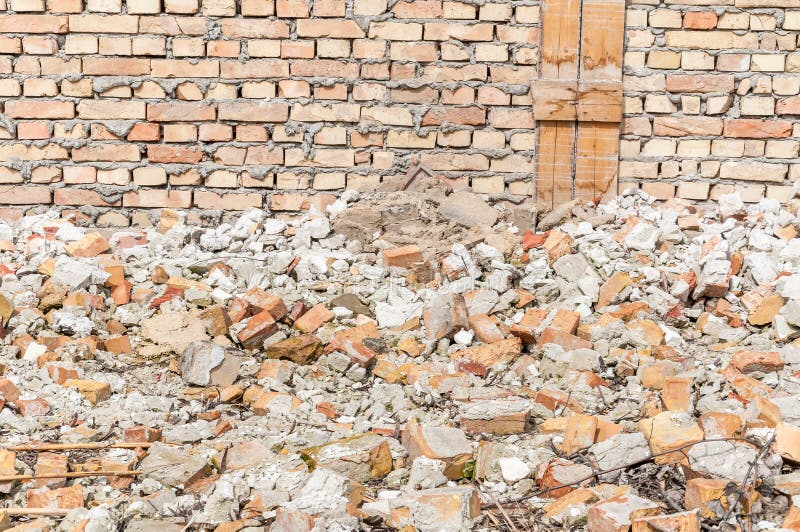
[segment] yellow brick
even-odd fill
[[[663,69],[676,69],[680,67],[681,57],[680,53],[676,52],[659,50],[655,50],[648,53],[647,64],[648,68]]]

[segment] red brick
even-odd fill
[[[294,327],[304,333],[312,333],[320,327],[334,318],[334,314],[323,304],[317,304],[299,318],[294,323]]]
[[[262,122],[285,122],[289,117],[289,105],[281,103],[253,102],[224,102],[219,105],[219,120],[245,121]]]
[[[155,59],[151,61],[151,76],[159,78],[217,78],[220,74],[220,66],[218,60],[201,60],[194,62],[187,60]]]
[[[32,140],[47,139],[51,137],[50,128],[48,122],[35,121],[37,122],[22,122],[17,125],[17,138],[21,140]]]
[[[151,72],[150,59],[121,58],[103,58],[91,57],[83,59],[83,73],[89,75],[118,75],[123,74],[129,76],[146,75],[150,75]]]
[[[776,106],[776,114],[781,115],[796,115],[800,114],[800,96],[795,96],[778,100]]]
[[[537,346],[541,348],[543,346],[548,343],[552,343],[560,345],[566,350],[572,350],[582,348],[592,349],[593,343],[582,339],[569,333],[548,327],[540,335]]]
[[[699,30],[708,29],[712,29],[716,27],[718,18],[715,12],[711,11],[690,11],[685,14],[683,21],[683,27],[689,29],[695,29]]]
[[[309,15],[308,6],[305,0],[276,0],[275,5],[277,16],[283,18],[307,18]]]
[[[289,76],[289,62],[276,59],[251,59],[245,62],[233,61],[227,61],[222,64],[220,76],[225,79],[247,79],[252,78],[257,79],[287,77]]]
[[[734,119],[729,120],[725,120],[723,136],[735,138],[781,138],[790,136],[792,131],[792,122],[785,120]]]
[[[734,91],[734,76],[725,74],[721,75],[713,74],[686,74],[679,75],[668,75],[666,79],[666,87],[668,92],[705,93],[730,92]]]
[[[273,334],[277,331],[277,325],[271,314],[267,311],[262,311],[249,319],[245,328],[236,335],[238,339],[246,349],[259,349],[263,344],[264,340]]]
[[[131,129],[126,138],[130,141],[158,141],[160,138],[160,125],[153,123],[136,123]]]
[[[130,144],[108,144],[96,143],[80,148],[76,148],[72,150],[72,158],[74,162],[95,161],[126,162],[136,162],[141,160],[139,149],[136,145]]]
[[[300,60],[292,62],[291,71],[291,76],[308,77],[329,77],[352,78],[360,78],[360,72],[359,63],[325,59],[317,60]]]
[[[484,125],[486,122],[486,110],[476,107],[455,107],[451,108],[445,107],[441,107],[428,110],[423,116],[422,121],[422,126],[441,125],[446,123],[464,125]]]
[[[296,21],[298,37],[330,38],[353,39],[366,37],[363,31],[354,20],[327,20],[310,19]],[[372,25],[376,24],[373,21]]]
[[[203,151],[198,147],[190,147],[167,145],[147,145],[147,157],[150,162],[173,163],[181,163],[196,164],[203,158]]]
[[[236,38],[260,38],[271,39],[290,38],[289,27],[284,21],[258,19],[247,19],[225,18],[220,23],[223,35]]]
[[[65,509],[82,508],[84,505],[83,488],[79,483],[72,486],[51,490],[47,488],[36,489],[27,491],[27,506],[33,508],[46,508]]]
[[[139,30],[139,16],[117,15],[69,15],[69,31],[75,33],[105,33],[136,34]]]
[[[422,261],[422,255],[419,247],[415,245],[407,245],[402,247],[387,249],[382,252],[384,262],[388,266],[396,266],[404,268],[407,268],[417,263]]]

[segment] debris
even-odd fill
[[[221,530],[404,527],[420,530],[525,529],[520,523],[579,529],[622,530],[714,528],[724,520],[765,529],[800,522],[800,511],[786,499],[800,493],[800,396],[794,384],[800,371],[800,257],[793,210],[764,202],[687,207],[678,201],[657,205],[638,193],[597,205],[577,201],[545,218],[538,232],[526,232],[535,217],[525,205],[490,204],[471,192],[446,193],[421,174],[402,191],[340,197],[328,208],[270,213],[253,209],[204,229],[193,216],[166,210],[158,227],[86,230],[46,212],[27,215],[6,228],[0,307],[0,427],[6,447],[0,453],[0,491],[9,502],[8,525],[19,525],[26,514],[52,529],[71,529],[88,519],[92,529],[169,530],[201,525]],[[48,249],[26,244],[50,237]]]

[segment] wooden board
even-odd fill
[[[577,81],[551,80],[536,80],[531,83],[531,97],[534,120],[563,120],[574,121],[577,116],[576,104],[578,99],[578,90]]]
[[[536,176],[537,203],[545,207],[550,208],[564,201],[568,201],[572,198],[573,164],[573,156],[575,137],[575,123],[564,121],[540,121],[538,125],[538,134]]]
[[[542,13],[539,74],[541,79],[560,80],[576,80],[578,73],[578,67],[580,11],[580,0],[543,0],[541,5]],[[539,121],[537,127],[538,133],[536,175],[536,185],[537,203],[550,208],[555,204],[571,199],[572,194],[573,156],[575,137],[575,123],[569,122],[547,121]]]
[[[578,122],[575,173],[575,197],[587,200],[592,200],[599,197],[616,194],[620,123],[590,122]]]
[[[579,76],[582,81],[622,81],[622,69],[625,4],[624,0],[583,0],[581,25],[581,55]]]
[[[540,79],[559,79],[563,80],[574,79],[578,77],[579,28],[581,14],[580,9],[581,0],[544,0],[541,7],[542,11],[542,34],[540,68]]]
[[[588,121],[603,122],[620,122],[622,114],[622,82],[587,81],[577,80],[572,81],[556,80],[536,80],[531,83],[531,93],[533,113],[536,120]]]
[[[596,120],[591,122],[579,116],[578,120],[575,174],[575,189],[576,197],[587,199],[617,194],[617,180],[620,122],[622,118],[622,90],[621,92],[625,5],[625,0],[583,0],[582,10],[581,53],[579,76],[582,83],[602,83],[620,86],[619,92],[611,89],[598,98],[595,105],[587,105],[584,110]],[[607,106],[610,99],[616,102],[613,111]]]

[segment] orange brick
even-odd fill
[[[294,327],[304,333],[312,333],[320,327],[333,319],[334,315],[324,304],[317,304],[299,318],[294,323]]]
[[[400,247],[388,249],[383,251],[382,254],[384,262],[387,266],[396,266],[404,268],[408,268],[417,263],[422,261],[422,255],[419,247],[415,245],[409,245]]]

